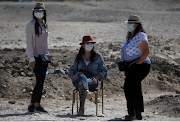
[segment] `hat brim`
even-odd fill
[[[95,44],[97,42],[93,41],[85,41],[88,42]],[[79,43],[79,45],[85,44],[83,43]]]
[[[39,8],[34,8],[31,10],[45,10],[47,9]]]
[[[125,21],[125,23],[131,22],[140,23],[142,22],[140,21]]]

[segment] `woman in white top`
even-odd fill
[[[143,97],[141,89],[141,82],[148,74],[150,70],[150,66],[151,62],[149,58],[148,59],[149,50],[148,39],[142,26],[140,19],[140,17],[136,15],[130,15],[127,24],[127,28],[128,32],[126,38],[127,41],[125,43],[122,47],[121,49],[122,55],[122,60],[123,60],[129,64],[128,68],[125,71],[125,76],[126,76],[124,85],[124,89],[125,95],[127,102],[128,115],[124,119],[129,121],[134,119],[135,118],[142,120],[142,117],[141,112],[144,112]]]
[[[26,32],[26,40],[27,44],[26,49],[26,53],[28,54],[29,60],[29,64],[30,66],[33,70],[35,74],[36,78],[36,85],[33,91],[32,97],[31,98],[31,102],[28,108],[29,113],[30,112],[34,112],[34,110],[44,112],[48,112],[44,110],[44,109],[40,104],[40,102],[42,94],[43,86],[46,72],[48,65],[48,63],[44,64],[42,60],[41,55],[49,54],[48,53],[48,33],[46,19],[46,12],[45,8],[44,3],[37,3],[32,13],[33,15],[33,19],[28,22],[30,23],[27,24],[25,32]]]

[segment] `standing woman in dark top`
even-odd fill
[[[31,98],[31,102],[28,108],[28,111],[31,112],[38,111],[43,112],[47,112],[40,104],[42,93],[45,76],[48,65],[47,62],[45,65],[42,60],[41,55],[47,55],[48,53],[48,33],[46,19],[46,12],[44,3],[37,3],[34,8],[32,13],[33,17],[33,19],[28,22],[30,23],[27,24],[25,32],[26,32],[26,44],[27,42],[26,51],[27,55],[28,53],[29,61],[29,65],[33,70],[35,74],[36,78],[36,84]]]

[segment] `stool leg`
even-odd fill
[[[98,91],[96,91],[95,94],[95,98],[96,110],[96,115],[97,117],[98,108],[98,104],[97,99],[98,95]]]
[[[103,97],[103,81],[101,81],[101,85],[102,95],[102,114],[104,114],[104,112],[103,105],[104,107],[103,99],[104,95]]]
[[[78,112],[78,90],[77,92],[77,114]]]
[[[75,91],[73,91],[73,95],[72,106],[72,116],[73,114],[73,108],[75,101]]]

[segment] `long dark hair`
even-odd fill
[[[83,60],[82,57],[83,54],[84,56],[85,52],[84,50],[86,50],[81,46],[77,55],[76,59],[75,59],[79,65],[79,61],[82,60]],[[94,59],[97,53],[96,52],[94,49],[94,46],[93,49],[92,48],[91,53],[90,62],[94,62]]]
[[[144,29],[145,28],[143,28],[141,23],[135,23],[139,25],[136,27],[134,32],[133,35],[131,35],[131,32],[127,32],[126,40],[129,40],[131,37],[132,36],[132,39],[137,33],[142,32],[146,33]]]
[[[39,31],[39,27],[41,27],[37,19],[34,15],[34,9],[32,13],[33,15],[33,19],[36,21],[35,26],[35,34],[37,34],[39,38],[39,34],[43,34],[42,33],[42,27],[41,29],[41,33]],[[44,26],[47,30],[48,26],[46,20],[46,10],[44,10],[44,14],[43,19],[45,23],[44,22]]]

